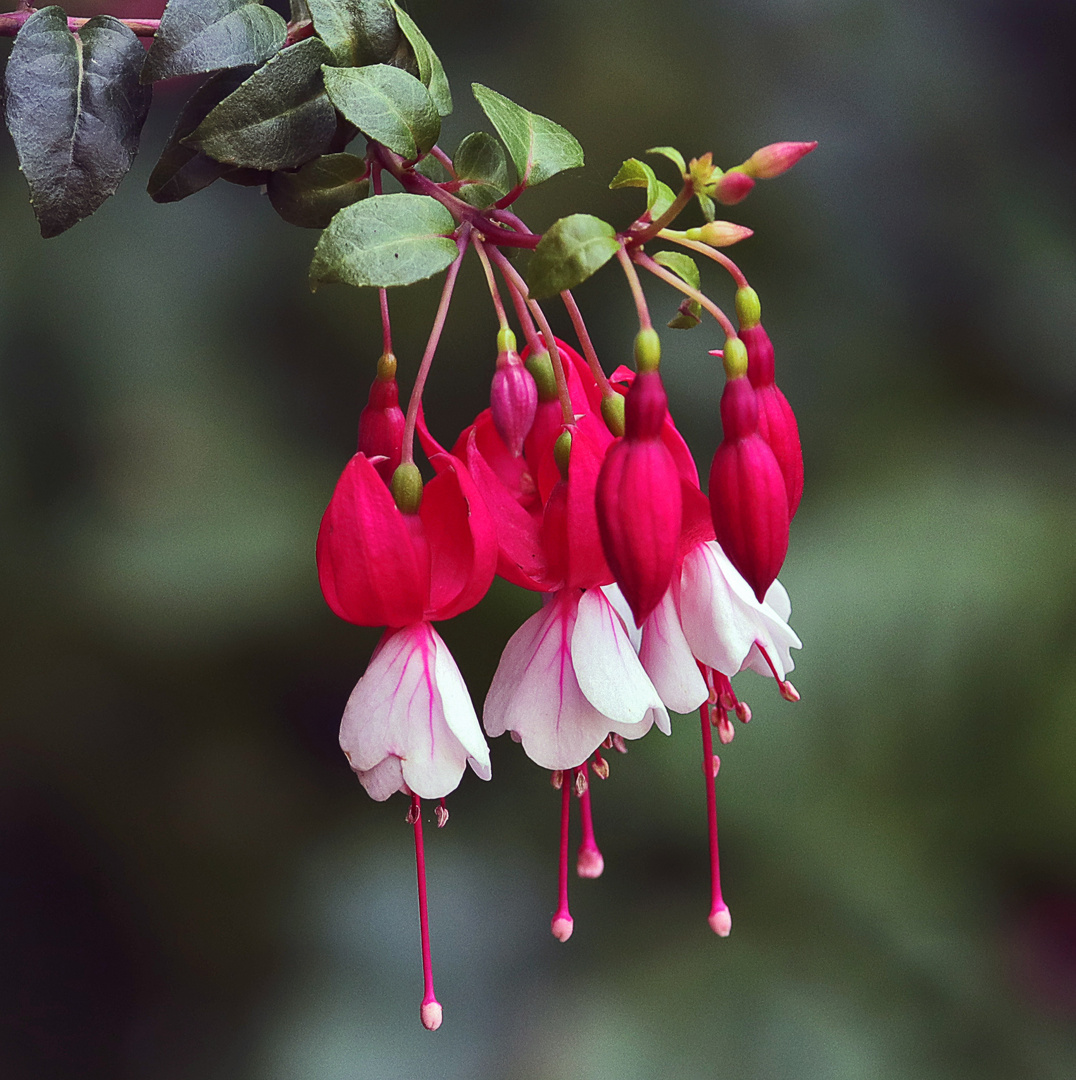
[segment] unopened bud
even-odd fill
[[[570,430],[563,430],[554,444],[554,458],[563,479],[568,481],[570,455],[572,443],[572,436]]]
[[[517,458],[522,452],[524,442],[533,425],[538,402],[538,393],[535,380],[523,365],[514,350],[498,354],[497,366],[492,382],[490,399],[492,420],[498,433],[512,455]]]
[[[584,768],[581,768],[576,771],[575,776],[574,787],[576,796],[581,798],[588,791],[589,785],[587,774]]]
[[[614,391],[607,396],[602,398],[601,405],[601,414],[609,431],[615,437],[623,436],[625,428],[625,400],[624,396]]]
[[[659,366],[661,353],[660,339],[656,331],[651,327],[640,330],[636,336],[634,346],[634,357],[637,370],[640,374],[657,370]]]
[[[539,401],[544,402],[556,400],[558,394],[554,369],[548,351],[530,355],[525,362],[525,366],[532,376],[537,388]]]
[[[781,142],[770,144],[755,151],[751,156],[740,168],[750,176],[760,179],[769,179],[780,175],[794,165],[803,157],[817,147],[817,140],[808,142]]]
[[[753,235],[753,230],[744,226],[731,222],[719,220],[706,223],[701,227],[686,230],[685,236],[689,240],[701,242],[713,247],[721,247],[730,246]]]
[[[411,514],[417,514],[422,500],[423,482],[418,468],[412,463],[401,463],[393,474],[390,486],[392,494],[398,508],[402,513]]]
[[[727,379],[735,379],[746,375],[748,367],[748,355],[746,347],[740,337],[730,337],[726,339],[723,351],[722,360]]]
[[[604,780],[608,779],[610,772],[610,767],[608,762],[598,754],[596,753],[591,763],[591,767],[593,771],[600,779]]]
[[[735,168],[724,174],[713,190],[713,198],[724,205],[735,205],[744,199],[750,192],[756,183],[752,177]]]
[[[399,406],[399,392],[395,377],[398,362],[392,353],[385,353],[379,358],[376,377],[371,385],[367,403],[360,413],[358,428],[358,450],[372,461],[379,475],[388,484],[401,459],[405,417]]]
[[[737,319],[741,330],[750,329],[758,325],[761,318],[761,311],[760,302],[757,292],[749,286],[745,286],[737,290],[735,301]]]

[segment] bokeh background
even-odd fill
[[[756,717],[723,752],[718,794],[731,938],[708,931],[704,808],[696,718],[635,744],[594,796],[605,877],[572,885],[576,935],[562,947],[547,932],[555,900],[558,803],[545,775],[505,740],[494,745],[494,782],[464,780],[447,828],[428,837],[435,972],[446,1024],[432,1036],[417,1023],[421,989],[411,840],[402,799],[373,805],[335,747],[339,713],[377,638],[333,618],[317,591],[312,548],[320,514],[347,455],[380,342],[374,297],[338,285],[310,295],[305,274],[317,233],[284,225],[258,191],[219,184],[176,206],[153,205],[144,185],[189,86],[160,85],[135,168],[114,200],[58,240],[40,240],[7,132],[0,136],[0,1067],[5,1080],[307,1080],[736,1078],[740,1080],[998,1080],[1076,1076],[1076,270],[1076,9],[1062,0],[530,0],[411,0],[410,8],[443,58],[457,98],[443,146],[485,124],[467,89],[477,80],[568,126],[587,150],[587,168],[531,192],[518,207],[537,230],[573,210],[627,223],[639,194],[606,190],[621,160],[662,142],[733,165],[766,141],[818,138],[819,150],[731,214],[758,232],[735,252],[762,296],[782,383],[801,420],[808,483],[784,574],[802,641],[794,707],[754,674],[741,677]],[[449,439],[488,393],[495,326],[474,264],[465,269],[427,397],[432,427]],[[719,438],[713,331],[667,332],[666,371],[674,413],[704,468]],[[479,608],[442,629],[479,701],[509,634],[537,604],[532,596],[498,586]],[[577,292],[608,368],[628,358],[634,328],[629,297],[612,265]],[[402,378],[412,378],[437,298],[435,284],[393,296]],[[679,297],[648,285],[654,312],[671,316]],[[728,304],[732,291],[713,273],[706,284]]]

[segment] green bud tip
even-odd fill
[[[735,336],[726,338],[723,354],[723,363],[727,378],[732,379],[745,376],[748,368],[748,359],[746,347],[740,338]]]
[[[554,457],[562,478],[567,482],[569,474],[569,461],[572,442],[572,436],[571,431],[566,429],[558,437],[554,446]]]
[[[395,379],[397,368],[397,361],[395,357],[391,352],[386,352],[379,358],[377,366],[377,379],[386,382]]]
[[[526,360],[525,365],[535,381],[538,391],[539,401],[546,402],[557,398],[557,391],[556,380],[551,360],[547,351],[537,354],[533,354]]]
[[[508,326],[500,329],[497,335],[497,347],[498,353],[516,352],[516,338],[514,333]]]
[[[601,405],[601,414],[608,429],[614,437],[620,437],[624,435],[625,429],[625,400],[624,396],[614,391],[607,396],[602,398]]]
[[[735,301],[737,317],[741,329],[753,328],[759,324],[761,316],[760,302],[757,292],[748,285],[737,290]]]
[[[634,355],[637,371],[643,373],[656,371],[659,367],[661,351],[659,336],[653,328],[647,328],[639,331],[635,339],[634,348]]]
[[[391,492],[398,508],[401,512],[411,514],[417,513],[422,502],[423,483],[419,469],[412,463],[403,463],[396,468],[391,481]]]

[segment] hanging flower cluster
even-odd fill
[[[322,591],[333,612],[352,623],[385,629],[344,710],[339,743],[364,788],[378,802],[403,793],[416,844],[424,982],[421,1020],[431,1030],[442,1023],[430,962],[423,838],[423,800],[433,801],[438,827],[449,819],[445,801],[468,770],[490,780],[492,762],[486,740],[507,732],[561,793],[559,896],[550,929],[561,942],[573,934],[568,899],[570,809],[578,801],[583,831],[575,868],[584,879],[600,877],[604,862],[595,838],[590,777],[609,778],[609,754],[657,729],[670,733],[670,714],[700,711],[712,873],[709,924],[722,937],[732,928],[719,877],[712,731],[725,744],[752,713],[730,684],[746,668],[773,678],[782,697],[795,702],[789,596],[777,580],[802,492],[803,470],[796,420],[774,379],[774,350],[761,323],[759,297],[723,248],[752,234],[745,227],[715,219],[715,201],[734,205],[760,180],[781,174],[816,144],[774,143],[731,170],[717,168],[708,154],[689,162],[668,146],[655,151],[676,165],[681,189],[673,191],[640,159],[626,161],[610,186],[646,188],[647,209],[622,232],[591,215],[571,214],[537,235],[510,208],[525,189],[583,160],[577,142],[561,127],[476,84],[475,95],[504,142],[476,132],[449,158],[428,131],[407,151],[371,130],[364,170],[372,194],[336,212],[317,245],[311,279],[379,287],[384,347],[358,428],[358,447],[336,485],[317,539],[317,562]],[[678,289],[685,297],[669,326],[689,329],[712,315],[723,337],[722,437],[703,494],[693,455],[673,422],[661,375],[661,348],[639,278],[639,267]],[[422,399],[463,259],[473,250],[483,268],[497,324],[489,402],[447,450],[427,428]],[[543,606],[510,637],[479,713],[436,624],[480,602],[495,576],[543,596]],[[633,367],[605,371],[571,290],[613,258],[623,270],[638,316]],[[447,269],[443,292],[404,415],[400,406],[386,290]],[[735,283],[735,323],[701,288],[700,268],[688,252],[717,263]],[[540,300],[562,301],[574,327],[580,351],[554,336]],[[705,221],[679,232],[671,224],[697,198]],[[339,108],[351,101],[341,77],[326,77],[329,95]],[[532,249],[525,281],[502,249]],[[387,174],[404,192],[383,194]],[[415,460],[420,449],[428,465],[425,480]]]

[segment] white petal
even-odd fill
[[[616,583],[599,587],[621,619],[633,648],[638,652],[641,642],[642,630],[636,626],[634,616],[622,592]]]
[[[428,623],[419,623],[387,634],[349,698],[341,724],[340,742],[355,771],[368,772],[388,757],[400,758],[403,781],[422,798],[441,798],[458,786],[469,754],[447,724],[436,682],[436,647],[434,631]]]
[[[431,629],[436,649],[435,662],[435,673],[436,687],[441,699],[444,716],[449,728],[466,750],[471,767],[480,778],[488,781],[491,777],[491,766],[488,746],[485,741],[467,686],[450,651],[436,631]]]
[[[596,750],[612,729],[630,737],[650,725],[640,724],[625,725],[623,729],[593,707],[580,690],[573,667],[570,644],[577,615],[580,594],[575,590],[564,590],[556,594],[549,604],[525,622],[508,642],[486,698],[482,719],[487,733],[493,737],[507,730],[518,734],[528,756],[539,766],[551,769],[569,769],[581,764]]]
[[[393,755],[385,758],[371,770],[357,770],[357,776],[370,797],[377,801],[384,801],[398,791],[406,791],[402,773],[400,759]]]
[[[787,590],[776,578],[768,590],[764,598],[764,604],[770,607],[777,614],[778,618],[787,623],[791,614],[791,602]]]
[[[578,615],[571,636],[571,659],[579,687],[586,698],[598,711],[617,723],[628,724],[642,722],[650,708],[661,708],[661,699],[643,668],[629,640],[622,621],[601,589],[593,588],[585,591],[578,605]]]
[[[802,648],[802,643],[780,615],[767,603],[762,606],[762,615],[756,640],[762,643],[782,679],[795,668],[790,649],[795,648]],[[753,670],[766,677],[773,676],[756,643],[748,653],[741,670],[748,669]],[[770,595],[768,591],[767,601]]]
[[[680,618],[675,605],[674,591],[670,588],[652,613],[644,622],[639,658],[665,706],[679,713],[688,713],[700,707],[708,696],[708,690],[680,624]]]

